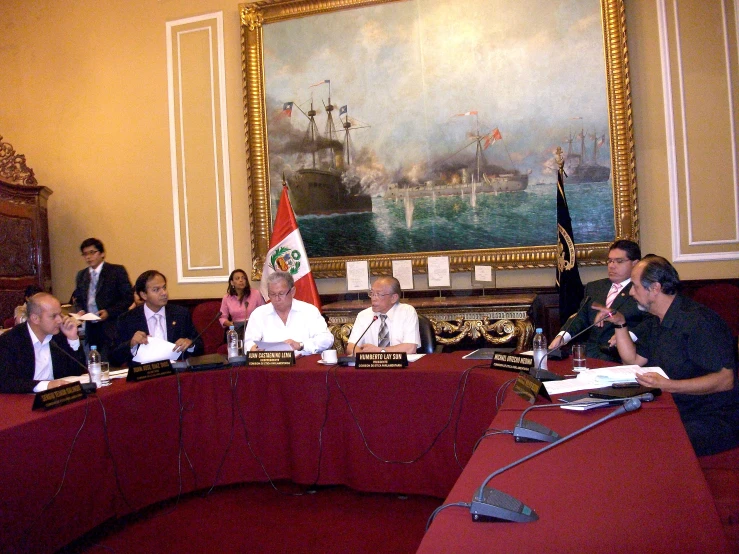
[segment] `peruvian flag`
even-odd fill
[[[478,115],[478,111],[474,110],[473,111],[469,111],[467,112],[454,114],[453,117],[461,117],[471,115]]]
[[[492,132],[485,136],[485,141],[483,149],[486,149],[493,144],[498,140],[502,140],[502,136],[498,128],[495,128]]]
[[[321,311],[321,302],[311,270],[303,242],[294,213],[289,200],[287,185],[283,183],[283,187],[268,251],[263,268],[260,290],[265,300],[269,302],[267,287],[267,277],[272,273],[279,271],[290,272],[295,282],[295,298],[314,305]]]

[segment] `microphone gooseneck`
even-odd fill
[[[357,340],[355,344],[355,349],[357,344],[358,345],[361,340],[368,331],[369,329],[373,324],[379,317],[378,315],[374,315],[371,322]]]

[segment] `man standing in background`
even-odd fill
[[[77,312],[82,311],[99,315],[100,321],[86,322],[85,329],[85,344],[88,348],[95,344],[104,361],[109,361],[109,355],[116,343],[116,320],[133,303],[133,293],[128,274],[124,266],[105,262],[105,251],[103,243],[98,238],[87,238],[79,247],[88,268],[78,271],[76,278],[76,286],[73,295],[73,303]]]

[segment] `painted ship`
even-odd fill
[[[573,138],[571,133],[567,140],[568,148],[565,165],[566,179],[567,184],[597,183],[609,181],[611,168],[597,163],[598,150],[605,142],[605,135],[598,137],[594,132],[587,137],[593,141],[592,156],[589,160],[586,160],[585,137],[584,129],[582,129],[578,136]],[[580,139],[580,152],[578,153],[573,151],[573,145],[575,138]]]
[[[312,99],[310,110],[306,113],[301,111],[307,118],[309,122],[300,150],[304,156],[310,156],[310,165],[296,171],[287,179],[291,203],[296,215],[330,215],[373,211],[371,196],[363,190],[359,177],[349,175],[348,169],[351,165],[351,152],[350,131],[352,124],[349,119],[346,106],[341,107],[339,116],[344,132],[344,142],[339,141],[332,114],[336,107],[331,103],[330,82],[326,81],[329,86],[328,104],[324,104],[327,117],[325,132],[323,137],[319,132],[315,117],[317,113],[314,109]],[[347,114],[345,120],[341,120],[342,114]]]
[[[516,169],[507,169],[497,165],[489,164],[485,158],[484,151],[495,143],[503,139],[498,127],[486,134],[479,134],[479,122],[476,131],[468,136],[473,140],[440,163],[436,169],[438,177],[420,183],[405,181],[390,184],[384,196],[388,199],[448,196],[469,196],[471,206],[475,207],[477,194],[491,193],[495,194],[522,191],[528,187],[529,175]],[[473,163],[455,162],[449,160],[473,144],[477,145]]]

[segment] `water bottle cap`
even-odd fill
[[[536,333],[539,334],[537,333],[542,333],[543,331],[543,329],[541,328],[536,328]]]
[[[89,348],[92,350],[97,350],[97,346],[95,345],[93,345]]]
[[[231,330],[234,330],[235,328],[236,327],[232,325],[228,328]]]

